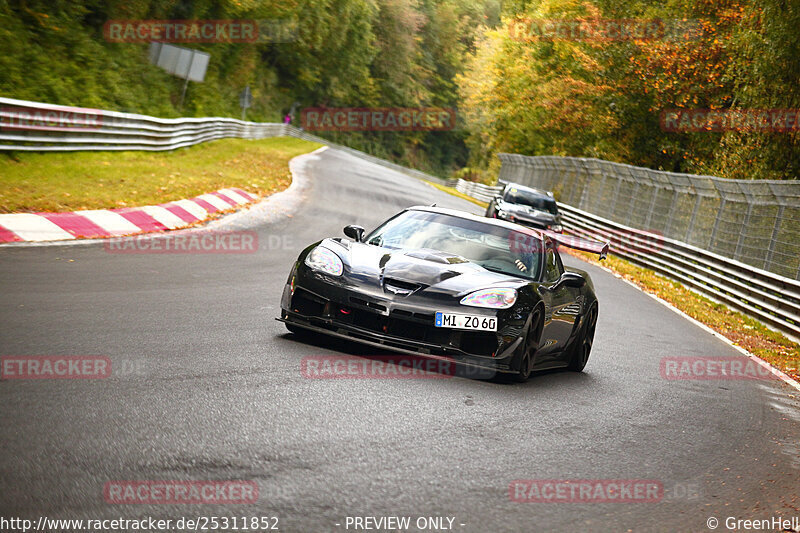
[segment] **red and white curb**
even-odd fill
[[[121,236],[163,231],[187,227],[207,219],[213,214],[233,209],[255,201],[258,198],[239,188],[229,188],[191,198],[153,206],[99,210],[91,210],[57,213],[28,213],[0,214],[0,243],[31,241],[35,242],[54,241]]]

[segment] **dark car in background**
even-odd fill
[[[507,183],[501,194],[493,198],[486,210],[486,217],[497,218],[531,227],[550,230],[558,233],[562,232],[560,216],[557,205],[552,193],[514,183]]]
[[[283,291],[280,319],[293,334],[316,332],[415,355],[448,357],[462,364],[510,375],[523,382],[533,370],[559,368],[582,371],[591,350],[599,306],[588,273],[564,267],[556,246],[560,244],[604,255],[608,244],[544,232],[459,211],[433,207],[411,207],[394,216],[367,235],[360,226],[347,226],[344,231],[349,238],[327,238],[306,248],[294,263]]]

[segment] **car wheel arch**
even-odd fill
[[[590,316],[594,315],[594,323],[596,328],[596,322],[599,315],[599,306],[596,300],[589,304],[587,311],[582,320],[579,336],[569,354],[568,365],[569,370],[582,372],[586,364],[591,351],[591,346],[593,342],[594,334],[594,330],[588,332],[589,323],[585,322]],[[589,340],[589,347],[585,354],[583,353],[585,341],[587,337],[591,337]]]
[[[538,323],[533,330],[534,326],[532,320],[530,325],[531,329],[527,330],[530,332],[534,331],[538,332],[537,345],[537,351],[531,355],[534,360],[533,363],[535,363],[536,352],[538,351],[538,347],[541,343],[541,337],[543,334],[544,329],[545,313],[545,305],[543,301],[539,301],[531,313],[531,319],[538,314]]]
[[[543,330],[544,314],[544,303],[540,301],[535,304],[529,314],[524,326],[524,335],[518,349],[520,348],[517,358],[516,366],[518,370],[526,359],[528,370],[523,373],[517,373],[513,374],[513,380],[517,382],[523,382],[527,380],[536,363],[536,357]],[[536,349],[529,354],[528,347],[529,335],[535,332],[539,335],[536,341]],[[536,326],[533,321],[536,316]]]

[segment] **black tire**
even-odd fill
[[[569,371],[582,372],[588,361],[591,351],[595,332],[598,313],[597,305],[595,304],[589,310],[584,320],[579,337],[577,339],[573,348],[568,367]]]
[[[534,359],[539,346],[540,339],[542,331],[542,323],[540,310],[538,308],[533,314],[526,330],[525,336],[519,348],[521,355],[519,367],[516,372],[510,375],[512,381],[519,383],[525,382],[529,379],[533,366]]]

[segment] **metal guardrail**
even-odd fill
[[[676,280],[693,289],[795,337],[800,337],[800,282],[787,278],[657,234],[639,231],[578,209],[560,203],[563,225],[572,233],[580,236],[610,240],[611,253]]]
[[[455,186],[456,190],[462,193],[482,201],[488,202],[502,190],[502,187],[495,187],[459,179]]]
[[[635,229],[559,202],[563,226],[568,232],[579,236],[609,241],[611,253],[680,282],[686,286],[742,312],[794,337],[800,337],[800,282],[720,255],[683,242],[665,237],[657,233]],[[465,194],[486,201],[502,191],[502,187],[493,187],[460,180],[455,188]]]
[[[667,237],[785,277],[800,279],[800,180],[735,180],[716,177],[667,172],[590,158],[499,154],[502,164],[500,179],[552,191],[559,200],[567,204],[624,225],[661,233]]]
[[[172,150],[212,140],[231,137],[253,139],[284,135],[286,127],[282,124],[270,123],[252,123],[229,118],[187,118],[165,119],[142,115],[55,105],[4,98],[0,98],[0,150],[31,151],[141,150],[152,151]]]
[[[365,160],[424,180],[442,181],[437,177],[387,161],[308,133],[286,124],[248,122],[230,118],[184,118],[166,119],[143,115],[48,104],[0,97],[0,151],[118,151],[129,150],[168,151],[222,138],[235,138],[256,139],[278,136],[290,136],[331,146]]]

